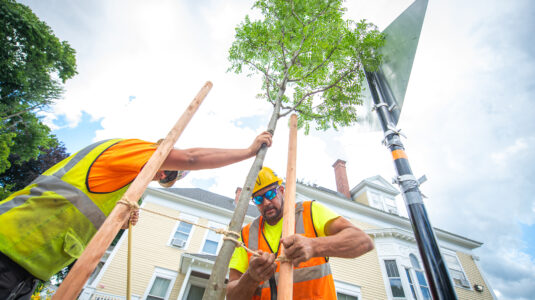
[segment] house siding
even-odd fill
[[[367,197],[367,193],[365,192],[362,193],[354,199],[354,201],[365,205],[369,206],[369,202]]]
[[[177,299],[185,275],[179,273],[180,258],[184,250],[173,247],[167,245],[177,221],[147,212],[141,211],[139,223],[133,228],[132,245],[132,294],[143,296],[154,273],[154,268],[158,267],[174,271],[178,274],[169,299]],[[127,240],[123,239],[115,256],[106,270],[99,284],[105,287],[96,289],[106,293],[125,296],[127,249]],[[199,227],[193,226],[189,243],[186,252],[199,252],[206,230]],[[146,203],[145,208],[170,216],[180,218],[180,212],[163,206],[150,203]],[[199,218],[198,223],[208,225],[208,220]]]
[[[330,258],[331,269],[332,269],[334,279],[340,281],[357,285],[361,287],[362,299],[366,300],[377,299],[387,299],[386,293],[382,277],[376,250],[373,250],[359,257],[354,259],[334,258]]]
[[[357,285],[361,287],[362,299],[385,299],[387,298],[384,284],[381,273],[377,252],[375,249],[359,257],[354,259],[334,258],[330,258],[330,262],[333,274],[333,278],[336,280]],[[377,227],[367,223],[352,219],[348,220],[361,230],[376,229]]]
[[[491,293],[486,285],[482,275],[472,257],[472,255],[457,251],[456,253],[459,260],[466,275],[468,280],[472,286],[471,289],[464,288],[460,287],[455,287],[455,290],[459,299],[468,300],[492,300],[493,298]],[[484,286],[484,292],[479,292],[475,291],[473,287],[476,284]]]

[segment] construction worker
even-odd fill
[[[284,193],[284,188],[281,184],[282,180],[269,168],[263,167],[259,173],[253,191],[253,200],[262,216],[242,228],[241,239],[247,247],[253,250],[258,250],[259,257],[246,252],[244,248],[236,248],[230,262],[229,282],[227,286],[227,299],[271,299],[272,289],[276,289],[275,278],[274,274],[278,272],[280,263],[275,260],[280,255],[280,244],[284,245],[286,259],[290,259],[294,266],[293,299],[337,299],[333,278],[328,261],[328,257],[337,257],[352,258],[357,257],[373,249],[373,243],[370,237],[347,220],[316,201],[308,201],[296,203],[296,234],[281,239]]]
[[[157,148],[157,144],[134,139],[113,139],[92,144],[67,158],[46,171],[25,188],[14,193],[0,202],[0,299],[30,299],[38,279],[46,280],[79,257],[93,236]],[[216,149],[212,148],[172,149],[153,179],[158,181],[163,187],[170,187],[190,170],[217,168],[238,162],[256,155],[262,144],[271,146],[271,134],[266,131],[257,136],[251,145],[244,149]],[[134,213],[131,218],[132,225],[137,222],[138,214]],[[123,226],[128,228],[128,222]]]

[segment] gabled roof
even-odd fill
[[[357,193],[366,186],[384,192],[393,196],[397,196],[400,192],[391,184],[387,181],[380,175],[375,175],[377,176],[370,177],[363,180],[352,189],[351,188],[350,194],[353,195]]]
[[[235,211],[234,200],[233,199],[217,194],[198,188],[162,188],[157,190],[159,190],[171,193],[203,202],[207,204],[211,205],[232,211]],[[255,218],[260,215],[258,211],[255,206],[250,204],[247,211],[247,215]]]
[[[334,193],[325,191],[326,189],[319,189],[313,186],[298,183],[296,187],[297,193],[302,195],[328,204],[337,207],[342,211],[352,212],[372,219],[390,223],[390,225],[399,227],[400,230],[396,229],[384,228],[377,230],[365,230],[369,234],[389,232],[393,230],[397,233],[404,231],[412,232],[411,221],[406,217],[391,213],[360,203],[348,200],[345,196],[339,197]],[[480,247],[483,243],[471,239],[460,235],[455,234],[433,226],[437,238],[441,241],[446,241],[471,249]],[[362,181],[361,183],[365,182],[369,178]],[[375,176],[371,178],[376,178],[381,176]],[[381,178],[382,180],[387,181]]]

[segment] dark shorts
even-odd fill
[[[36,278],[9,258],[0,252],[0,299],[15,300],[29,300],[38,282]]]

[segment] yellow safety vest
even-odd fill
[[[336,300],[337,298],[334,282],[329,263],[327,257],[314,257],[294,268],[293,273],[293,295],[292,299],[311,299]],[[270,253],[274,253],[277,258],[280,254],[279,250],[275,253],[271,248],[263,233],[264,222],[262,215],[251,223],[242,228],[241,236],[244,243],[251,250],[260,250]],[[295,233],[310,238],[317,238],[317,234],[314,225],[312,217],[312,205],[313,201],[296,202],[295,215]],[[260,283],[251,299],[255,300],[260,300],[271,299],[271,294],[269,282],[265,281]],[[276,272],[274,275],[277,285],[279,278],[280,262],[277,262]],[[250,262],[252,254],[248,252],[247,254]]]
[[[112,210],[116,203],[126,191],[129,185],[109,193],[93,193],[88,190],[87,183],[89,170],[93,163],[102,153],[122,139],[115,139],[95,143],[68,157],[45,172],[22,190],[16,192],[0,202],[0,251],[40,280],[46,280],[79,257],[93,236],[103,223]]]

